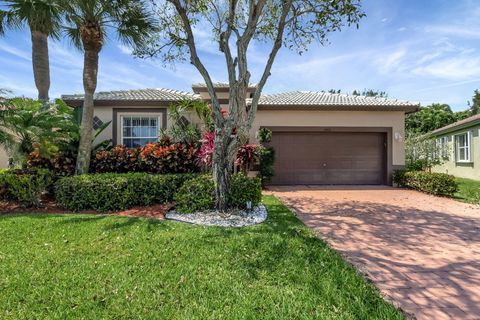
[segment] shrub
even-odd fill
[[[259,158],[259,153],[258,151],[261,147],[255,144],[246,144],[242,146],[241,146],[237,152],[236,161],[235,159],[235,164],[240,167],[241,171],[245,173],[248,172],[251,168],[253,164],[258,162]]]
[[[145,171],[153,173],[189,173],[198,171],[198,167],[196,164],[196,156],[197,150],[193,145],[189,145],[182,143],[176,143],[168,145],[162,145],[160,142],[155,144],[148,144],[140,149],[140,159]]]
[[[0,196],[4,199],[17,201],[22,205],[27,207],[40,206],[42,194],[50,188],[54,177],[50,171],[42,169],[37,170],[8,170],[0,172]]]
[[[194,146],[181,143],[158,142],[160,143],[152,143],[140,148],[129,148],[121,146],[117,146],[110,150],[105,150],[97,152],[93,158],[91,171],[95,173],[119,173],[138,172],[161,173],[169,174],[176,173],[190,173],[199,171],[196,161],[196,156],[197,150]]]
[[[409,172],[405,172],[403,178],[404,186],[417,190],[436,195],[440,195],[451,196],[458,191],[458,184],[454,176],[442,173],[435,173],[420,171],[413,171]]]
[[[55,183],[55,194],[58,204],[69,210],[76,211],[86,210],[111,211],[124,210],[139,205],[148,205],[162,203],[166,203],[172,201],[175,191],[179,189],[184,182],[195,177],[195,175],[187,174],[165,175],[157,175],[145,173],[111,174],[107,173],[105,174],[99,174],[83,175],[63,178]]]
[[[215,187],[213,179],[210,175],[202,175],[194,179],[185,182],[175,195],[174,199],[176,203],[176,209],[180,212],[185,213],[189,213],[200,210],[206,210],[214,208],[215,204]]]
[[[129,148],[122,146],[116,146],[110,150],[102,150],[97,152],[92,159],[91,171],[95,173],[120,173],[137,172],[142,171],[139,158],[140,152],[140,148]]]
[[[214,208],[215,204],[215,187],[213,179],[210,175],[202,175],[197,178],[187,181],[178,191],[175,195],[176,209],[180,212],[189,213],[201,210],[209,210]],[[259,178],[250,178],[241,173],[233,174],[229,194],[227,195],[230,207],[245,209],[247,201],[251,201],[253,206],[257,206],[261,199],[261,183]]]
[[[262,187],[271,182],[272,178],[274,175],[274,171],[273,167],[275,160],[275,150],[271,147],[262,147],[258,149],[260,161],[259,170],[259,176],[261,180]]]
[[[55,175],[62,176],[70,176],[74,174],[75,170],[75,160],[73,157],[67,156],[62,153],[59,153],[49,158],[42,157],[40,153],[36,150],[28,154],[27,161],[27,168],[32,169],[47,169],[52,171]]]
[[[393,173],[392,177],[393,183],[397,185],[399,187],[406,187],[406,178],[405,174],[409,171],[403,169],[401,170],[395,170]]]
[[[246,209],[246,205],[247,201],[251,201],[252,207],[256,207],[261,200],[262,193],[261,195],[262,189],[261,182],[260,178],[250,178],[243,174],[239,173],[232,176],[230,191],[228,197],[228,202],[230,206],[242,209]]]

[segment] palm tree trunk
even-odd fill
[[[48,102],[49,98],[50,78],[49,64],[48,41],[48,35],[39,31],[31,30],[32,50],[32,59],[33,69],[35,84],[37,88],[38,92],[38,99],[44,102]]]
[[[95,48],[91,49],[85,48],[84,59],[83,82],[85,94],[84,97],[82,119],[80,133],[80,140],[76,165],[76,174],[83,174],[88,173],[90,163],[92,143],[93,133],[94,98],[97,83],[98,65],[100,48]]]

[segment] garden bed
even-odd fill
[[[228,212],[221,212],[213,210],[205,211],[200,211],[188,214],[183,213],[179,213],[173,210],[165,215],[166,219],[201,225],[210,226],[233,227],[241,227],[258,224],[264,222],[267,217],[267,211],[264,205],[261,204],[249,211],[241,210],[232,210]]]
[[[113,215],[131,217],[139,217],[163,219],[165,218],[165,214],[172,208],[172,204],[155,204],[157,205],[143,206],[139,206],[124,210],[116,211],[108,213],[92,210],[86,210],[79,212],[83,214],[102,215]],[[26,208],[16,202],[8,201],[0,201],[0,215],[29,212],[36,214],[76,214],[80,213],[67,210],[58,205],[55,201],[49,199],[42,201],[42,206],[35,208]]]

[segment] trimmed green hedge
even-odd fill
[[[215,186],[212,176],[204,175],[197,178],[187,181],[178,191],[175,195],[176,208],[178,212],[190,213],[195,211],[213,209],[215,205]],[[254,208],[261,200],[261,195],[262,187],[260,178],[250,178],[241,173],[233,175],[231,180],[230,191],[228,195],[227,194],[229,206],[245,210],[247,201],[251,201]]]
[[[172,201],[175,193],[186,181],[192,179],[198,175],[192,174],[172,174],[160,175],[144,173],[129,173],[123,174],[108,173],[104,174],[96,174],[75,176],[62,178],[55,183],[55,195],[57,203],[68,210],[76,211],[87,210],[110,211],[115,211],[128,209],[135,206],[141,206],[154,204],[165,203]]]
[[[252,204],[252,208],[256,206],[260,203],[262,195],[262,184],[260,178],[250,178],[246,176],[242,173],[239,173],[232,176],[230,191],[228,197],[228,202],[230,206],[242,209],[246,209],[246,204],[249,200]]]
[[[4,170],[0,171],[0,199],[17,201],[22,205],[26,207],[36,207],[40,205],[42,194],[46,192],[52,187],[53,175],[50,171],[43,169],[30,169],[28,170]]]
[[[458,183],[453,175],[442,173],[435,173],[420,171],[413,171],[397,170],[393,176],[394,183],[401,187],[406,187],[436,195],[453,196],[458,190]]]
[[[215,205],[215,185],[212,176],[208,175],[203,175],[185,182],[175,195],[174,198],[176,204],[175,207],[178,212],[187,213],[191,213],[195,211],[212,209]]]

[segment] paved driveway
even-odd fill
[[[407,313],[413,315],[419,319],[480,319],[480,207],[461,203],[450,199],[431,196],[414,191],[382,187],[330,187],[282,186],[271,188],[272,192],[297,213],[300,218],[375,283],[385,296]]]

